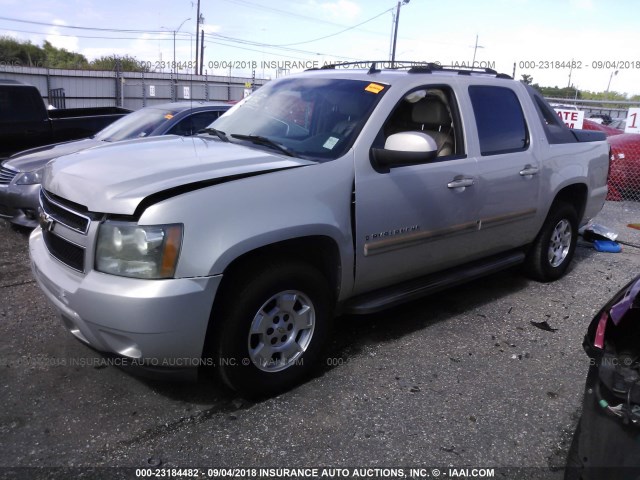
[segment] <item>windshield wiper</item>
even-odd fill
[[[218,130],[212,127],[208,127],[201,130],[197,133],[202,133],[202,132],[210,134],[215,134],[219,138],[225,142],[229,142],[229,140],[226,135],[225,132]]]
[[[295,157],[296,155],[292,150],[285,146],[268,138],[263,136],[253,135],[231,134],[231,137],[236,138],[240,140],[246,140],[256,144],[262,145],[274,148],[288,156]]]

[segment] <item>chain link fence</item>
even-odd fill
[[[586,130],[602,131],[607,137],[607,141],[611,147],[611,151],[607,200],[614,201],[629,201],[640,202],[640,133],[625,133],[621,128],[612,128],[619,125],[615,122],[608,125],[600,124],[585,118],[582,128]]]
[[[608,185],[609,187],[608,200],[618,201],[625,200],[640,201],[640,134],[628,133],[608,137],[608,141],[611,146],[610,172]]]
[[[607,200],[616,201],[628,200],[640,202],[640,134],[632,133],[626,133],[622,130],[599,124],[585,119],[582,129],[600,131],[607,135],[607,140],[611,147],[611,152]]]

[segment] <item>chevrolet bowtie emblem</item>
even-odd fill
[[[39,224],[43,230],[49,231],[49,232],[53,231],[55,225],[55,221],[52,216],[42,210],[40,210],[39,215]]]

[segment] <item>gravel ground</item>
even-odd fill
[[[209,467],[399,467],[422,466],[483,467],[531,467],[529,478],[562,478],[561,469],[577,418],[588,360],[580,345],[588,323],[600,306],[640,270],[640,249],[626,245],[620,254],[598,253],[587,245],[580,245],[568,276],[550,285],[527,280],[514,271],[507,271],[404,306],[373,315],[339,317],[325,368],[314,378],[291,392],[259,403],[248,403],[206,379],[196,383],[165,383],[138,378],[105,363],[103,357],[74,339],[63,327],[31,277],[27,251],[28,234],[0,221],[0,438],[0,477],[21,478],[19,467],[116,466]],[[596,221],[619,231],[621,240],[640,245],[640,231],[629,229],[627,223],[640,223],[640,203],[608,203]],[[543,331],[530,323],[546,321],[555,331]]]

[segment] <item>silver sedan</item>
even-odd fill
[[[4,218],[17,225],[32,228],[37,226],[37,216],[39,192],[42,175],[46,163],[58,157],[118,141],[162,135],[191,135],[206,127],[214,121],[232,105],[221,102],[177,102],[143,108],[124,117],[113,123],[90,138],[45,146],[27,150],[14,155],[0,165],[0,218]]]

